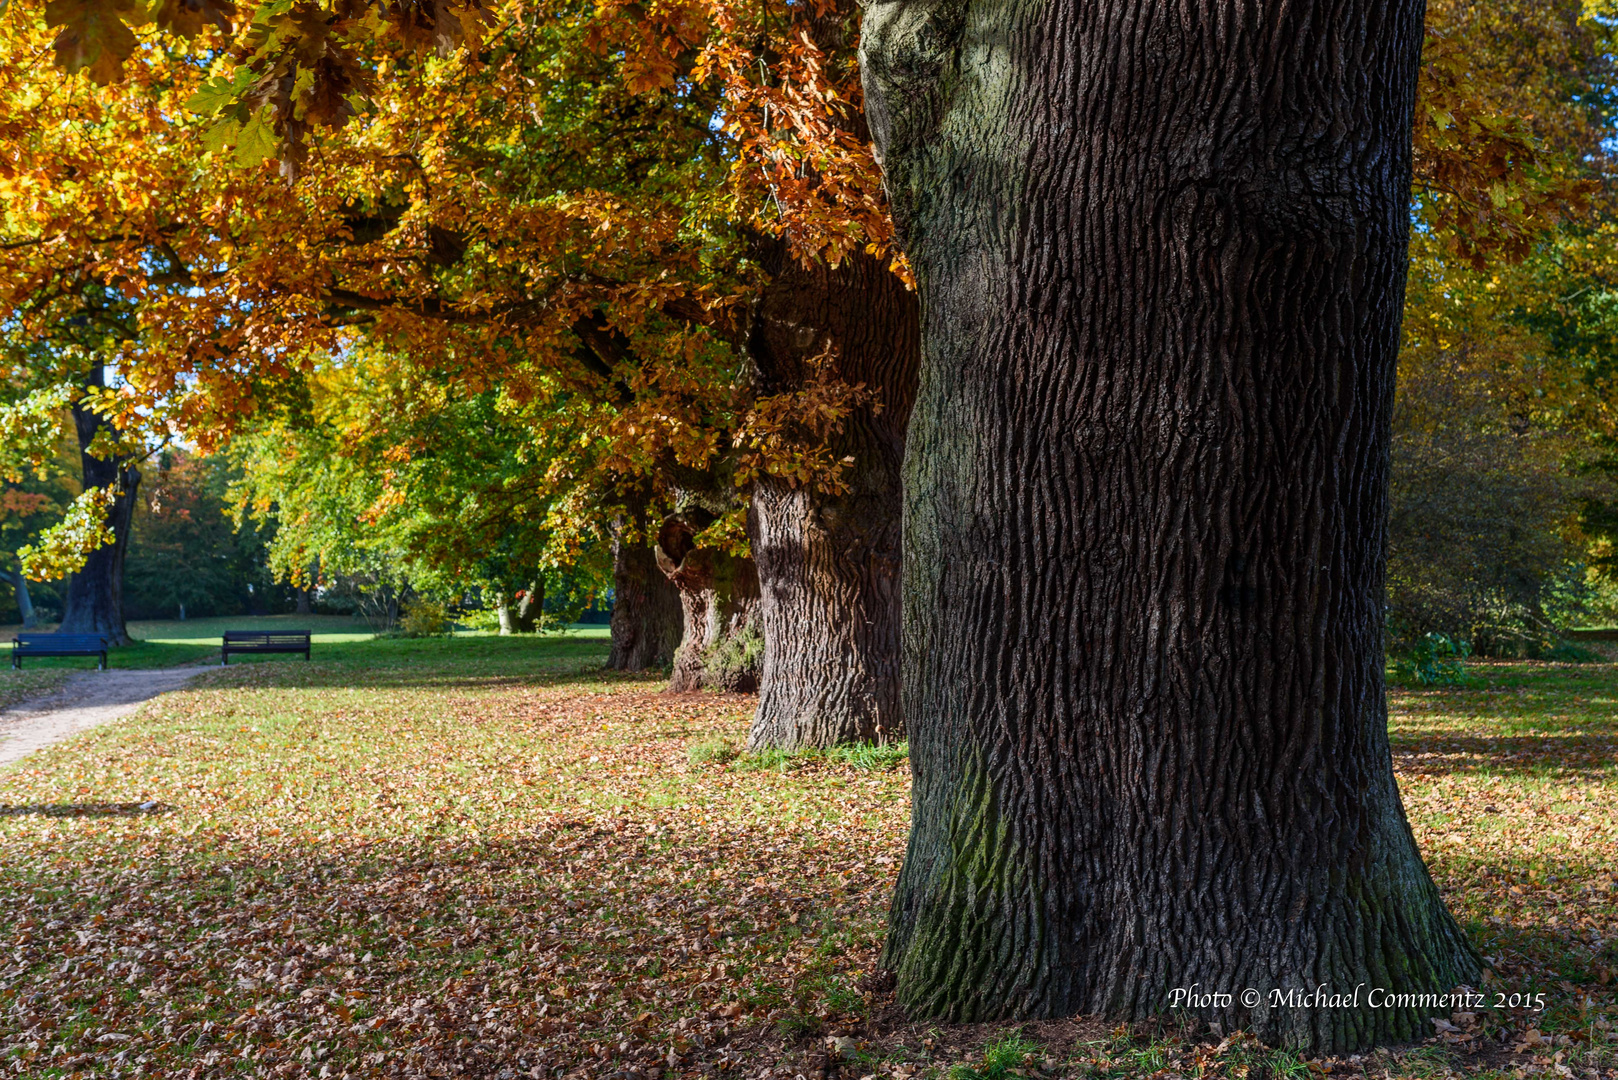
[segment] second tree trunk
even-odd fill
[[[814,363],[823,356],[835,377],[874,392],[876,401],[853,409],[831,447],[835,457],[850,459],[844,477],[849,490],[836,495],[765,475],[753,487],[748,529],[761,589],[759,620],[765,637],[760,701],[748,740],[749,749],[795,749],[898,740],[904,732],[899,679],[900,472],[920,353],[917,299],[880,260],[862,253],[851,254],[837,267],[800,265],[778,242],[763,253],[772,278],[755,311],[748,350],[764,395],[803,386],[814,377]]]
[[[683,636],[674,657],[669,692],[684,692],[706,689],[751,692],[758,689],[760,640],[757,619],[759,588],[757,572],[752,560],[695,544],[696,529],[679,516],[671,516],[660,529],[655,550],[658,564],[679,592],[683,615]]]

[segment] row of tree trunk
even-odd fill
[[[1410,127],[1422,30],[1421,3],[1175,4],[1072,0],[985,0],[970,10],[929,0],[885,0],[865,7],[861,49],[868,115],[923,306],[921,382],[903,475],[903,622],[883,562],[898,548],[898,486],[866,416],[849,428],[862,474],[843,501],[764,481],[751,504],[767,662],[752,744],[787,747],[910,731],[914,820],[882,958],[910,1015],[961,1021],[1096,1013],[1139,1019],[1181,1007],[1191,1015],[1310,1051],[1339,1052],[1416,1036],[1481,969],[1422,862],[1400,802],[1387,741],[1382,649],[1389,426],[1409,227]],[[850,269],[775,275],[802,295],[766,291],[749,353],[766,378],[829,344],[861,370],[858,313],[872,292]],[[903,714],[896,669],[866,662],[892,646],[888,630],[902,628]]]
[[[615,559],[612,667],[627,671],[672,666],[670,691],[710,688],[759,691],[760,698],[748,748],[789,750],[901,739],[904,733],[899,677],[901,528],[899,515],[905,428],[915,393],[920,352],[919,314],[914,295],[878,260],[861,252],[836,266],[802,264],[779,240],[758,245],[771,279],[753,310],[747,350],[759,394],[773,394],[803,386],[828,357],[836,379],[871,390],[874,397],[847,417],[830,450],[848,463],[843,491],[835,493],[765,475],[752,488],[748,517],[751,558],[697,546],[704,515],[675,515],[660,523],[650,546],[626,539],[635,527],[620,527]]]

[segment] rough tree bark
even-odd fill
[[[759,706],[748,738],[749,749],[823,747],[859,742],[888,742],[903,737],[899,676],[900,475],[906,426],[915,391],[920,348],[917,299],[881,261],[859,252],[832,268],[822,263],[805,267],[778,241],[761,246],[759,255],[771,279],[754,310],[747,346],[761,394],[773,394],[811,382],[816,357],[830,356],[833,374],[849,383],[863,383],[878,394],[878,403],[856,408],[831,448],[835,456],[853,458],[845,477],[850,490],[837,496],[764,475],[753,487],[748,526],[761,589],[759,619],[765,642]]]
[[[757,632],[759,581],[753,560],[698,546],[693,538],[699,530],[684,517],[675,514],[664,521],[655,544],[656,563],[679,593],[682,609],[683,634],[673,662],[668,692],[684,692],[707,688],[747,692],[758,690],[758,666],[734,663],[723,670],[710,665],[711,651],[724,641],[739,645],[744,637]]]
[[[114,646],[130,644],[122,606],[124,567],[141,473],[133,467],[120,470],[119,463],[94,457],[88,451],[97,433],[112,424],[104,416],[75,404],[72,411],[81,455],[83,488],[113,488],[119,491],[109,510],[107,522],[115,541],[90,553],[82,569],[68,576],[59,633],[101,634]],[[104,387],[104,368],[98,365],[86,385],[93,387]]]
[[[884,961],[910,1014],[959,1020],[1095,1012],[1135,1018],[1168,1010],[1176,986],[1231,995],[1188,1010],[1284,1044],[1336,1052],[1414,1036],[1447,1007],[1368,1007],[1369,991],[1436,995],[1479,976],[1478,964],[1421,862],[1397,793],[1386,735],[1382,635],[1390,407],[1406,263],[1411,119],[1422,28],[1421,0],[1239,4],[1226,0],[880,0],[867,10],[862,40],[867,109],[922,300],[923,368],[905,460],[903,688],[915,781],[911,840],[894,900]],[[1321,986],[1361,997],[1348,1008],[1270,996]]]
[[[611,622],[612,645],[607,667],[630,672],[667,668],[671,665],[682,634],[683,612],[679,593],[660,568],[651,545],[626,540],[624,527],[614,532],[614,604]]]

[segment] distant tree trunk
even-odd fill
[[[516,632],[525,634],[534,633],[539,627],[543,612],[544,589],[543,580],[536,579],[528,584],[519,594],[513,609],[513,621]]]
[[[29,593],[26,576],[20,572],[0,571],[0,578],[13,586],[22,621],[22,629],[34,629],[37,625],[37,616]]]
[[[296,589],[296,614],[307,615],[312,613],[311,592],[309,589],[301,588]]]
[[[758,666],[756,660],[741,662],[749,638],[759,634],[756,619],[759,595],[758,574],[752,560],[696,546],[693,537],[697,530],[681,516],[670,516],[660,530],[656,550],[658,566],[679,591],[683,617],[683,636],[674,658],[669,692],[680,692],[709,688],[751,692],[758,688]],[[720,646],[725,644],[728,663],[717,666],[711,663]]]
[[[129,644],[122,605],[124,565],[129,544],[140,474],[134,467],[120,470],[118,462],[92,457],[88,450],[97,433],[112,426],[106,418],[77,404],[72,409],[79,446],[84,489],[112,488],[118,491],[108,514],[107,524],[115,538],[113,543],[90,552],[82,569],[69,575],[65,588],[64,607],[59,633],[100,634],[114,646]],[[104,368],[97,364],[86,386],[104,387]]]
[[[653,548],[644,542],[636,543],[625,539],[626,530],[621,524],[614,532],[614,602],[611,624],[612,645],[607,667],[631,672],[666,668],[671,664],[682,635],[683,612],[679,592],[660,569]]]
[[[533,633],[543,601],[542,584],[530,583],[526,588],[509,595],[503,590],[492,593],[499,626],[498,634],[502,636]],[[539,599],[537,604],[532,601],[537,591]]]
[[[835,496],[766,475],[755,483],[747,521],[761,588],[759,619],[765,641],[760,699],[748,742],[750,749],[824,747],[857,742],[888,742],[904,737],[899,678],[901,523],[901,471],[905,431],[915,394],[920,348],[917,299],[882,262],[861,252],[850,255],[837,267],[801,264],[779,240],[761,246],[761,259],[772,278],[755,310],[748,347],[762,395],[802,387],[814,379],[814,360],[826,356],[837,378],[875,390],[879,401],[853,411],[831,449],[836,458],[852,458],[844,475],[849,491]]]
[[[985,0],[968,8],[929,0],[891,0],[866,7],[862,39],[866,105],[923,305],[924,366],[905,464],[904,691],[914,777],[913,823],[882,957],[910,1019],[976,1020],[1097,1013],[1144,1019],[1174,1008],[1319,1054],[1421,1037],[1450,1006],[1414,1001],[1382,1008],[1368,994],[1438,995],[1479,977],[1478,962],[1424,867],[1399,800],[1386,733],[1383,618],[1390,412],[1408,251],[1411,127],[1423,19],[1420,0],[1240,4],[1229,0]],[[1318,988],[1359,998],[1349,1005],[1308,996]]]

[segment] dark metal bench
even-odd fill
[[[95,634],[66,634],[42,632],[38,633],[18,633],[14,641],[11,657],[12,667],[18,670],[24,657],[99,656],[99,670],[105,670],[107,666],[107,641],[103,636]]]
[[[311,645],[311,631],[305,630],[289,631],[226,631],[223,636],[222,653],[222,665],[227,664],[231,653],[302,653],[306,660],[310,659]]]

